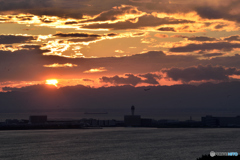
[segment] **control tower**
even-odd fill
[[[132,116],[134,116],[135,107],[132,105],[131,110]]]
[[[134,115],[135,109],[135,108],[132,104],[131,109],[131,115],[125,115],[124,118],[124,122],[126,126],[135,126],[133,127],[137,126],[141,126],[141,116],[139,115]]]

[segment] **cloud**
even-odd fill
[[[168,35],[164,34],[158,34],[160,33],[156,34],[153,36],[160,38],[168,38]]]
[[[225,55],[225,53],[215,52],[209,52],[201,51],[197,53],[204,57],[210,57],[208,58],[212,57],[221,56]]]
[[[189,23],[193,23],[193,21],[188,20],[176,19],[167,17],[165,18],[159,18],[152,15],[144,15],[140,17],[139,17],[136,23],[130,20],[127,20],[123,22],[112,23],[96,24],[91,24],[83,26],[83,28],[95,29],[99,28],[116,29],[114,30],[125,29],[137,29],[147,27],[154,27],[166,24],[180,24]],[[165,31],[175,31],[174,28],[168,27],[163,27],[158,30]]]
[[[73,38],[71,39],[67,39],[68,42],[78,43],[85,42],[96,42],[94,41],[99,40],[103,37],[106,37],[106,35],[95,34],[85,33],[58,33],[54,35],[52,35],[56,37],[69,38]],[[114,36],[116,35],[112,35],[110,36]]]
[[[207,53],[203,52],[205,53],[200,53],[198,54],[202,54],[203,57],[210,57],[221,56],[225,54],[223,53]]]
[[[7,51],[0,51],[0,82],[9,81],[40,81],[45,80],[51,78],[58,78],[60,79],[65,78],[72,79],[93,78],[91,76],[96,74],[99,76],[118,75],[122,75],[126,73],[131,73],[135,75],[146,73],[159,71],[163,68],[167,68],[175,66],[180,67],[186,67],[202,63],[202,61],[198,60],[196,56],[172,55],[167,56],[163,52],[159,51],[153,51],[146,53],[123,57],[114,57],[92,58],[70,58],[55,56],[47,55],[42,55],[45,51],[36,48],[32,50],[21,50],[13,52]],[[43,67],[55,64],[60,64],[62,65],[67,63],[76,65],[79,67]],[[85,71],[89,71],[91,69],[98,69],[101,67],[108,71],[89,74],[82,73]],[[234,58],[234,60],[239,60],[239,58]],[[234,64],[239,65],[239,62]],[[234,63],[230,63],[231,65]]]
[[[26,36],[10,35],[0,35],[0,44],[7,44],[20,43],[31,42],[29,41],[34,40],[37,38],[33,36]]]
[[[159,81],[158,83],[157,79],[161,79],[163,77],[160,75],[149,73],[141,75],[138,76],[146,78],[146,80],[144,80],[144,83],[153,84],[159,84]]]
[[[128,85],[130,84],[134,86],[137,85],[137,84],[142,82],[142,79],[139,77],[135,76],[132,74],[125,74],[126,78],[122,77],[120,77],[117,75],[113,77],[108,77],[104,76],[100,79],[101,81],[102,82],[116,84],[114,85],[123,84]]]
[[[42,16],[43,15],[55,16],[62,17],[67,17],[82,18],[82,14],[78,9],[77,11],[76,5],[74,8],[74,3],[76,3],[72,1],[72,2],[67,4],[66,2],[62,1],[63,3],[52,0],[37,1],[33,0],[11,0],[7,1],[1,0],[0,3],[0,12],[1,10],[2,14],[7,13],[12,13],[16,14],[23,13],[28,13]],[[78,8],[81,8],[82,6],[78,4]],[[71,5],[69,9],[68,10],[67,6]]]
[[[125,77],[120,77],[117,75],[113,77],[108,77],[104,76],[101,78],[100,79],[101,82],[110,83],[117,85],[122,84],[127,85],[131,85],[135,86],[140,83],[156,84],[160,84],[159,83],[156,79],[160,79],[162,77],[155,74],[148,73],[146,74],[141,75],[125,74]],[[144,81],[142,78],[141,77],[147,78]]]
[[[191,36],[193,37],[189,37],[186,39],[193,41],[214,41],[218,40],[215,38],[203,36]]]
[[[80,38],[72,39],[68,39],[67,41],[75,43],[88,42],[96,42],[94,41],[101,39],[97,37],[88,37],[86,38]]]
[[[224,40],[231,41],[240,41],[240,36],[239,35],[236,35],[232,36],[224,38]]]
[[[215,41],[219,39],[217,39],[212,37],[200,36],[190,36],[192,37],[181,35],[173,35],[170,37],[175,38],[186,38],[187,40],[196,41]]]
[[[100,37],[101,35],[96,34],[82,33],[58,33],[53,36],[62,37]]]
[[[98,67],[100,68],[95,68],[82,72],[85,73],[92,73],[101,72],[108,71],[103,67]]]
[[[103,12],[96,16],[97,17],[91,20],[86,21],[88,22],[99,21],[108,21],[108,20],[112,21],[119,20],[123,21],[131,19],[134,19],[139,17],[145,14],[147,14],[143,12],[138,10],[136,7],[128,5],[122,5],[118,7],[117,6],[112,8],[112,9],[107,11],[103,11]]]
[[[176,30],[172,27],[162,27],[157,30],[162,31],[169,31],[176,32]]]
[[[76,67],[79,65],[68,63],[63,64],[53,63],[55,64],[43,65],[45,67],[51,67],[55,68],[62,67]]]
[[[240,75],[240,70],[239,70],[235,68],[227,68],[220,66],[215,66],[209,65],[205,66],[199,65],[196,67],[180,68],[174,68],[163,70],[162,72],[166,73],[168,78],[170,78],[174,80],[175,81],[181,80],[183,82],[198,81],[209,80],[224,81],[228,81],[229,79],[229,75]]]
[[[188,36],[180,35],[172,35],[171,38],[188,38]]]
[[[175,52],[191,52],[199,50],[204,51],[214,50],[214,49],[226,51],[230,51],[234,49],[235,48],[240,48],[240,43],[236,43],[222,42],[218,42],[214,43],[210,43],[194,44],[189,44],[185,46],[181,47],[176,47],[170,48],[170,50],[168,51]]]
[[[94,82],[94,80],[90,79],[82,79],[83,81],[90,82]]]
[[[240,56],[236,54],[235,56],[231,56],[219,57],[208,59],[197,59],[201,56],[185,55],[167,55],[161,51],[151,51],[146,53],[123,57],[113,57],[91,58],[68,58],[56,56],[46,56],[42,55],[44,51],[36,48],[29,50],[21,50],[13,52],[9,51],[0,51],[0,82],[13,81],[40,81],[45,80],[51,78],[64,79],[62,78],[73,79],[79,79],[88,78],[94,79],[105,76],[110,79],[112,75],[122,75],[126,73],[130,73],[134,75],[134,76],[143,80],[150,79],[139,76],[146,73],[158,72],[163,69],[172,68],[177,68],[181,67],[186,68],[200,64],[205,65],[209,64],[230,67],[240,68]],[[44,65],[50,65],[55,63],[60,64],[65,64],[69,63],[79,66],[77,67],[44,67]],[[89,74],[82,73],[85,71],[89,71],[91,69],[101,68],[99,67],[103,67],[108,71]],[[156,77],[154,77],[153,81],[149,83],[154,84]],[[212,54],[207,52],[203,54]]]
[[[77,18],[79,19],[83,18],[83,15],[95,16],[100,13],[107,10],[111,10],[114,6],[119,6],[122,4],[129,4],[129,0],[116,0],[113,2],[108,1],[110,0],[102,0],[101,2],[97,0],[88,1],[84,0],[78,1],[80,0],[70,0],[72,1],[66,0],[45,0],[41,1],[31,0],[10,0],[6,1],[4,0],[0,0],[0,10],[1,14],[6,14],[10,13],[13,14],[23,13],[27,14],[28,13],[42,16],[43,15],[47,15],[52,16]]]
[[[196,10],[199,15],[204,18],[213,19],[219,19],[224,17],[224,12],[219,11],[221,10],[215,9],[207,6],[205,7],[198,7]]]
[[[236,11],[237,9],[236,7],[239,7],[240,3],[239,1],[235,1],[230,5],[226,6],[216,7],[204,6],[196,7],[196,11],[202,18],[215,19],[223,19],[233,21],[240,22],[239,13],[238,11]],[[233,9],[237,12],[234,13]]]

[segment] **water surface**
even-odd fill
[[[209,154],[210,151],[225,152],[240,152],[239,143],[240,145],[240,129],[197,129],[189,128],[185,129],[177,128],[164,129],[148,128],[104,128],[102,129],[89,129],[85,130],[81,129],[59,130],[30,130],[8,131],[0,131],[0,159],[8,160],[29,159],[43,160],[47,159],[54,160],[65,160],[69,159],[74,160],[146,160],[195,160],[203,154]]]

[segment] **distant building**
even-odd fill
[[[202,117],[202,122],[205,126],[212,127],[218,127],[216,126],[223,127],[231,127],[240,126],[240,116],[234,117],[214,117],[210,115],[209,115],[205,117]]]
[[[203,124],[204,125],[210,127],[214,127],[219,126],[219,122],[217,118],[215,117],[210,116],[212,115],[207,115],[206,117],[202,117],[201,120]]]
[[[142,118],[141,121],[141,126],[144,127],[148,127],[152,126],[152,119]]]
[[[29,123],[34,124],[42,124],[47,122],[47,116],[45,115],[37,115],[35,116],[30,116],[29,119]]]
[[[126,115],[124,116],[124,120],[125,126],[135,126],[133,127],[137,126],[141,126],[141,116],[139,115],[134,115],[135,107],[133,106],[131,106],[131,115]]]
[[[124,122],[126,126],[141,126],[141,116],[139,115],[125,115],[124,118]]]
[[[19,120],[15,119],[6,119],[5,122],[7,124],[18,124],[19,122]]]

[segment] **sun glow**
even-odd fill
[[[53,85],[57,87],[58,81],[59,80],[54,79],[50,79],[45,81],[47,82],[45,84],[49,85]]]

